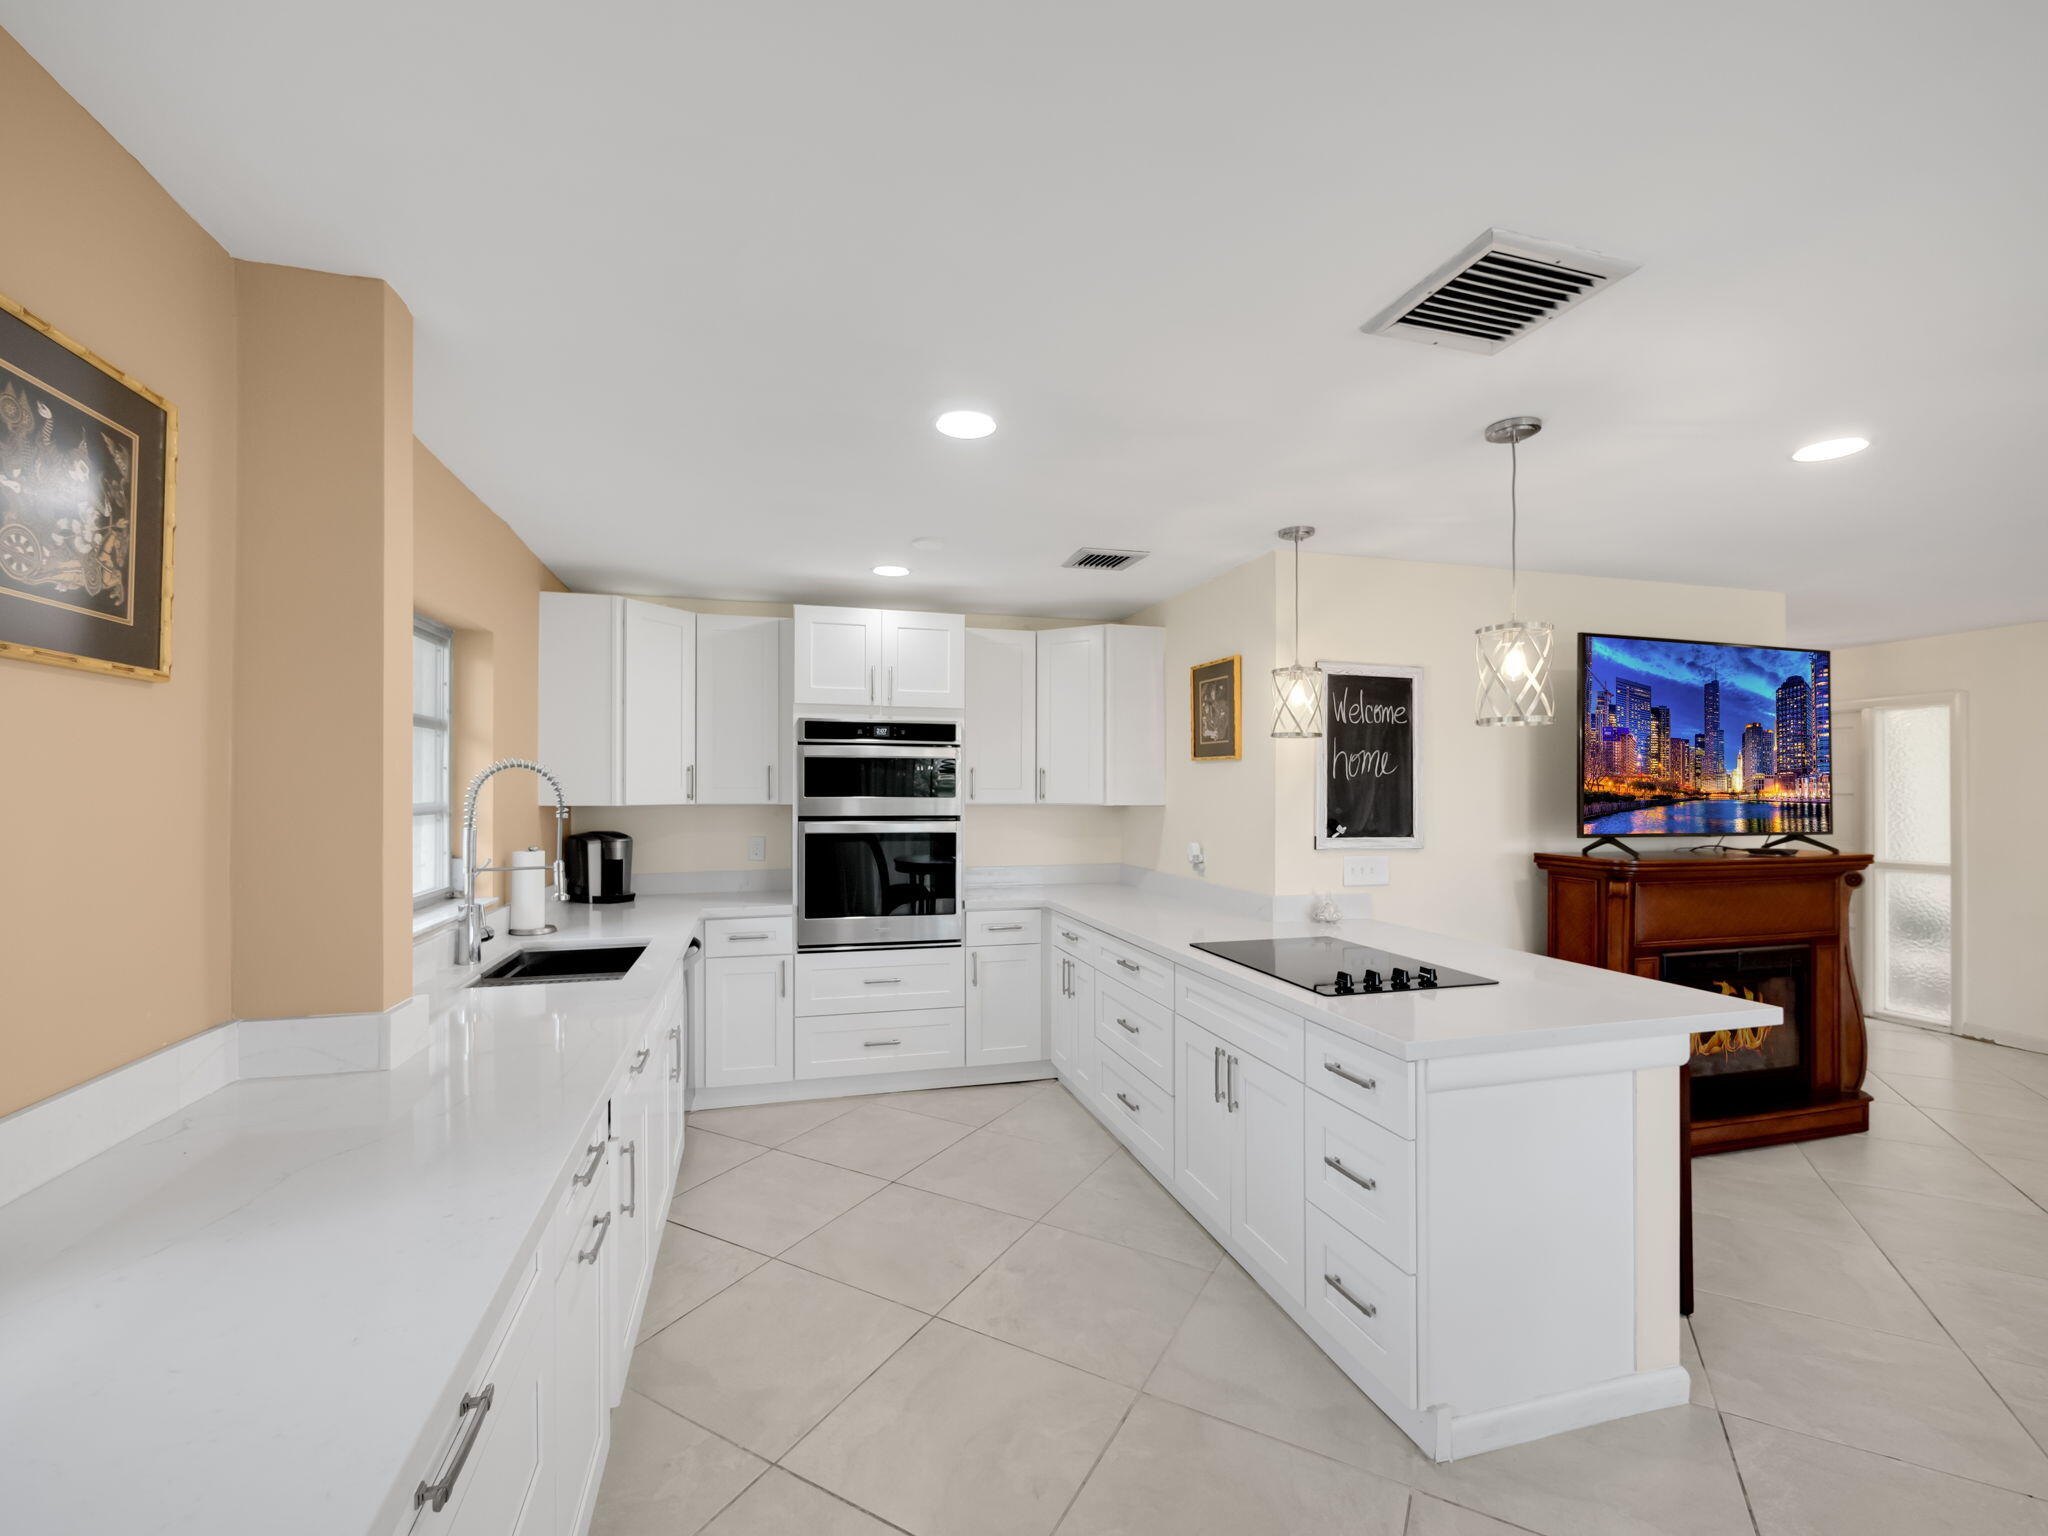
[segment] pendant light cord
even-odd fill
[[[1510,624],[1518,622],[1518,457],[1519,435],[1510,438],[1509,444],[1511,451],[1511,577]]]
[[[1299,621],[1300,610],[1299,589],[1299,562],[1301,542],[1298,538],[1294,540],[1294,581],[1293,624],[1294,630],[1293,665],[1298,671],[1300,666]]]

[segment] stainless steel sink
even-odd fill
[[[475,987],[486,987],[611,980],[625,976],[648,946],[635,945],[528,948],[499,960],[470,984]]]

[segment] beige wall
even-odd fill
[[[14,660],[0,661],[0,783],[7,811],[7,876],[0,884],[0,1115],[206,1029],[228,1016],[230,988],[230,769],[237,520],[236,451],[237,334],[233,261],[5,33],[0,31],[0,141],[11,145],[0,225],[0,291],[168,398],[180,411],[172,678],[148,683]]]
[[[2048,1049],[2048,1008],[2034,971],[2037,944],[2048,927],[2048,899],[2036,867],[2039,851],[2048,845],[2048,808],[2036,785],[2047,735],[2033,701],[2048,670],[2048,622],[1958,634],[1834,651],[1832,687],[1836,736],[1835,771],[1843,816],[1838,826],[1846,845],[1868,849],[1867,757],[1856,706],[1874,701],[1951,694],[1961,695],[1964,759],[1960,798],[1963,838],[1953,852],[1959,868],[1960,1009],[1954,1028]],[[1865,1002],[1875,1001],[1875,978],[1864,976]]]

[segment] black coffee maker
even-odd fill
[[[598,904],[632,902],[632,837],[615,831],[576,832],[563,840],[568,901]]]

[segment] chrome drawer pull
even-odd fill
[[[577,1254],[578,1262],[595,1264],[607,1237],[612,1220],[612,1213],[606,1212],[593,1219],[592,1225],[596,1232],[592,1245],[589,1249],[581,1251]]]
[[[1130,1034],[1137,1035],[1143,1032],[1141,1028],[1130,1023],[1126,1017],[1118,1016],[1115,1021],[1120,1026],[1126,1029]]]
[[[1339,1276],[1325,1273],[1325,1283],[1367,1318],[1377,1317],[1377,1307],[1372,1303],[1360,1300],[1347,1289]]]
[[[769,939],[773,936],[768,932],[731,933],[725,936],[728,941],[764,941]]]
[[[494,1401],[495,1384],[487,1384],[480,1393],[463,1395],[458,1413],[468,1420],[446,1472],[432,1484],[422,1481],[415,1490],[414,1508],[429,1504],[436,1513],[444,1508],[471,1453]]]
[[[642,1048],[637,1054],[633,1065],[630,1070],[630,1075],[637,1076],[643,1072],[651,1055],[651,1048]]]
[[[863,1043],[864,1048],[895,1046],[902,1044],[900,1037],[886,1039],[866,1040]]]
[[[1333,1156],[1325,1155],[1322,1160],[1326,1166],[1336,1171],[1365,1190],[1370,1191],[1376,1190],[1377,1184],[1375,1179],[1358,1173],[1348,1168],[1340,1159]]]
[[[590,1159],[585,1168],[573,1176],[573,1183],[580,1186],[586,1186],[591,1183],[602,1163],[605,1149],[605,1143],[601,1141],[587,1148]]]
[[[862,984],[868,986],[890,984],[901,984],[902,977],[891,976],[892,977],[864,978]]]
[[[1114,1097],[1129,1111],[1133,1113],[1139,1113],[1141,1107],[1119,1090]]]
[[[680,1025],[670,1029],[667,1035],[676,1048],[669,1075],[671,1081],[680,1082],[682,1075],[682,1047]]]
[[[626,1199],[621,1206],[621,1213],[625,1215],[635,1215],[637,1203],[637,1171],[638,1165],[637,1142],[630,1141],[622,1144],[622,1157],[630,1158],[629,1185]]]
[[[1227,1110],[1233,1114],[1240,1108],[1238,1093],[1238,1079],[1239,1059],[1233,1054],[1226,1057],[1227,1068],[1226,1079]]]
[[[986,925],[985,931],[990,932],[1021,931],[1025,925],[1021,923],[1009,923],[1005,924],[994,924]]]
[[[1142,966],[1138,963],[1132,962],[1118,956],[1116,963],[1121,967],[1132,972],[1138,972],[1142,970]]]
[[[1225,1101],[1226,1095],[1224,1073],[1225,1051],[1220,1045],[1214,1048],[1214,1101],[1220,1103]]]
[[[1078,942],[1081,936],[1077,933],[1072,931],[1062,929],[1061,933],[1064,938],[1070,941]]]
[[[1325,1070],[1369,1092],[1377,1090],[1377,1078],[1359,1077],[1345,1070],[1341,1063],[1327,1060],[1323,1063]]]

